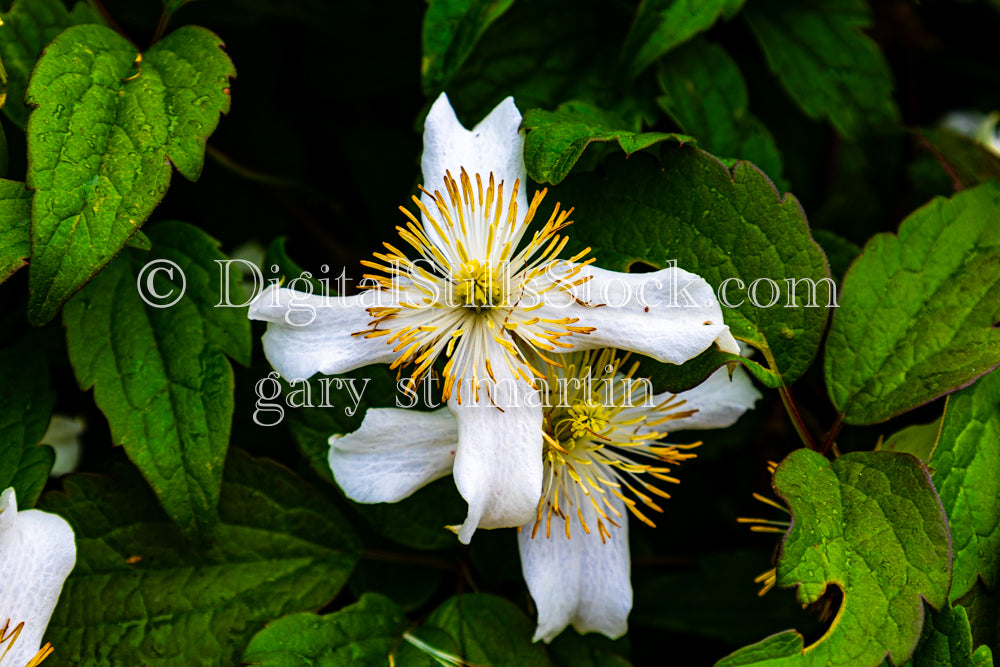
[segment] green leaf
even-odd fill
[[[524,115],[522,127],[529,130],[525,143],[524,156],[528,174],[535,182],[558,184],[566,177],[590,143],[616,140],[627,156],[662,141],[671,140],[682,144],[693,140],[684,135],[655,132],[636,132],[622,128],[626,123],[610,113],[583,102],[568,102],[552,112],[539,109],[530,109]]]
[[[926,464],[930,465],[931,457],[939,442],[942,424],[942,417],[934,421],[926,424],[911,425],[892,435],[880,446],[875,449],[879,451],[889,451],[907,453],[916,457]]]
[[[978,141],[946,129],[930,128],[921,128],[917,132],[923,144],[938,160],[951,177],[956,189],[968,188],[988,180],[1000,181],[1000,158],[987,147]]]
[[[639,7],[634,23],[623,48],[623,58],[631,75],[635,76],[666,53],[711,27],[723,14],[728,19],[739,10],[745,0],[643,0]]]
[[[548,653],[554,667],[631,667],[631,662],[621,653],[625,639],[615,642],[597,633],[589,633],[582,636],[573,629],[567,629],[548,645]]]
[[[840,307],[832,318],[825,356],[825,372],[829,396],[848,424],[876,424],[967,384],[1000,363],[1000,333],[993,326],[1000,317],[1000,229],[993,223],[1000,200],[1000,185],[990,183],[963,192],[950,199],[937,198],[902,221],[897,236],[886,232],[871,239],[844,279]]]
[[[451,79],[468,57],[487,28],[510,8],[514,0],[430,0],[423,24],[423,43],[422,76],[424,95],[431,97],[446,88]]]
[[[0,351],[0,492],[14,486],[19,507],[26,508],[33,506],[44,488],[54,460],[52,448],[38,445],[48,427],[55,399],[55,392],[50,388],[48,364],[43,350],[25,342],[17,346]]]
[[[958,606],[953,608],[946,607],[939,612],[930,609],[925,621],[920,642],[912,659],[904,667],[993,667],[993,656],[989,647],[983,645],[973,652],[972,634],[966,610],[962,607]]]
[[[115,477],[84,475],[65,478],[66,495],[50,493],[43,498],[41,506],[66,518],[74,529],[78,550],[76,567],[66,582],[45,638],[58,648],[50,660],[53,665],[145,665],[149,667],[237,664],[247,642],[269,621],[286,614],[320,609],[337,595],[360,556],[360,543],[334,507],[296,475],[270,461],[253,459],[235,450],[228,460],[220,499],[217,539],[209,550],[198,550],[187,543],[131,468],[124,465]]]
[[[980,577],[991,591],[1000,584],[1000,373],[994,372],[981,378],[971,387],[949,396],[938,445],[930,460],[930,467],[934,469],[933,480],[949,519],[954,549],[954,571],[950,599],[958,600],[969,592]]]
[[[857,139],[867,127],[898,121],[899,112],[892,98],[893,81],[890,69],[878,47],[863,31],[871,24],[870,8],[865,0],[802,0],[795,2],[780,0],[754,0],[743,13],[763,50],[769,64],[793,99],[812,118],[828,118],[842,135]]]
[[[626,33],[631,19],[630,11],[625,4],[601,3],[600,8],[582,9],[578,0],[542,0],[515,4],[485,33],[473,52],[453,78],[448,88],[449,96],[460,118],[466,119],[468,127],[483,118],[505,97],[512,95],[521,111],[534,108],[552,109],[569,100],[582,100],[601,108],[617,112],[632,121],[643,113],[635,108],[646,104],[645,110],[656,112],[649,100],[642,100],[638,94],[624,92],[618,75],[618,41],[607,36]]]
[[[757,576],[773,567],[771,553],[740,550],[710,553],[700,559],[696,570],[679,569],[635,584],[635,606],[629,621],[634,625],[643,625],[679,633],[695,634],[718,639],[733,644],[746,643],[777,629],[816,623],[796,603],[791,594],[785,591],[772,591],[763,597],[758,595],[760,585],[753,582]],[[669,600],[683,600],[685,604],[668,604]]]
[[[736,338],[746,341],[775,360],[769,364],[788,384],[801,375],[811,363],[823,334],[827,315],[827,294],[833,287],[824,255],[809,235],[808,225],[798,201],[791,195],[780,196],[765,175],[750,163],[738,162],[732,173],[712,156],[694,148],[663,144],[662,167],[645,156],[609,160],[606,177],[591,173],[572,177],[554,193],[557,200],[575,208],[573,226],[567,231],[575,248],[590,246],[600,267],[622,271],[639,262],[661,269],[674,259],[680,268],[698,274],[720,292],[726,279],[725,296],[736,308],[723,307],[724,318]],[[779,288],[774,308],[756,307],[748,295],[753,282],[761,279],[758,292],[758,303],[766,303],[775,285]],[[816,307],[807,307],[808,283],[816,285]],[[793,296],[788,280],[796,281],[794,307],[786,307]]]
[[[95,401],[108,419],[114,443],[121,444],[145,476],[168,513],[188,538],[210,540],[233,412],[233,373],[224,353],[245,364],[250,361],[250,328],[245,309],[217,308],[219,266],[215,262],[226,258],[217,250],[218,243],[191,225],[175,222],[155,226],[148,231],[154,246],[152,253],[128,249],[66,305],[64,315],[70,359],[81,389],[95,388]],[[168,296],[182,289],[180,273],[187,277],[184,297],[168,309],[145,305],[137,290],[137,279],[146,264],[159,259],[159,270],[142,274],[142,286],[153,282],[154,293]],[[166,260],[176,264],[174,278],[168,282]],[[235,277],[230,290],[238,293]]]
[[[818,601],[831,584],[843,590],[843,604],[826,635],[804,650],[802,636],[787,632],[759,643],[752,652],[737,653],[753,659],[723,660],[718,666],[747,664],[780,666],[849,664],[853,667],[878,667],[887,654],[897,666],[909,658],[918,642],[925,615],[922,599],[937,609],[946,606],[951,574],[951,546],[944,512],[925,467],[913,456],[889,452],[854,452],[831,462],[816,452],[800,449],[787,456],[774,473],[774,488],[788,505],[794,520],[783,542],[777,568],[777,586],[797,586],[798,601],[804,605]]]
[[[0,179],[0,283],[2,283],[20,268],[25,265],[30,254],[30,209],[31,193],[26,190],[23,183]]]
[[[777,388],[782,386],[781,376],[765,368],[755,361],[739,355],[723,352],[716,347],[712,347],[682,365],[664,364],[640,355],[632,355],[640,364],[635,376],[649,378],[656,393],[668,392],[677,393],[690,389],[702,382],[715,371],[726,364],[740,364],[764,385],[770,388]]]
[[[167,191],[174,166],[187,180],[197,180],[203,165],[205,142],[229,107],[228,81],[236,73],[217,36],[202,28],[186,25],[157,43],[137,61],[138,54],[129,42],[107,27],[90,25],[69,28],[54,40],[36,66],[27,91],[28,102],[37,105],[27,128],[28,156],[27,187],[33,189],[29,321],[39,325],[52,319],[66,300],[103,268],[136,232]]]
[[[439,650],[456,655],[472,665],[489,665],[493,667],[551,667],[543,646],[532,642],[534,623],[509,601],[487,594],[469,594],[450,598],[435,610],[420,629],[414,633],[417,637]],[[411,643],[404,643],[400,649],[397,662],[401,667],[413,665],[436,664]]]
[[[664,62],[659,74],[659,84],[664,94],[658,98],[658,103],[678,124],[685,133],[694,137],[700,147],[717,155],[746,159],[757,165],[775,182],[780,182],[783,168],[780,154],[772,136],[762,122],[750,113],[746,85],[736,64],[722,47],[702,39],[696,39],[670,55]]]
[[[982,582],[978,582],[971,592],[961,599],[960,604],[967,612],[973,638],[973,646],[988,645],[994,654],[1000,653],[1000,592],[991,592],[986,590]]]
[[[304,613],[287,616],[271,622],[251,640],[243,655],[243,662],[268,667],[367,667],[381,667],[387,663],[389,655],[394,652],[407,626],[407,621],[400,608],[388,598],[375,594],[366,594],[356,603],[331,614],[322,616]]]
[[[9,119],[22,129],[26,127],[30,111],[23,101],[31,72],[45,47],[62,31],[72,26],[84,24],[104,24],[101,16],[85,2],[77,2],[69,12],[60,0],[17,0],[8,12],[0,14],[0,55],[9,76],[6,104],[1,106]]]

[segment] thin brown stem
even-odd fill
[[[151,40],[151,45],[157,43],[164,35],[171,17],[165,4],[161,13],[158,22]]]
[[[818,450],[816,443],[803,421],[800,413],[788,387],[783,385],[779,390],[783,403],[796,431],[800,438],[807,448],[814,450]]]
[[[836,439],[843,425],[843,422],[846,412],[841,412],[837,417],[833,425],[828,432],[819,450],[822,455],[827,455],[833,447]]]

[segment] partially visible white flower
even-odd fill
[[[1000,156],[1000,134],[998,126],[1000,122],[1000,112],[994,112],[987,114],[977,111],[951,111],[941,120],[941,126],[964,136],[971,138],[987,147],[994,153]]]
[[[407,221],[396,229],[410,256],[390,243],[365,265],[380,272],[367,277],[375,288],[354,296],[330,298],[271,286],[249,308],[249,317],[270,322],[263,340],[266,356],[276,370],[287,379],[307,378],[316,373],[337,374],[370,364],[386,363],[393,369],[411,368],[413,382],[426,378],[436,360],[443,359],[443,394],[458,425],[454,470],[456,485],[470,507],[458,538],[467,544],[477,527],[492,528],[520,525],[532,517],[542,485],[542,412],[538,400],[540,372],[530,355],[553,355],[608,346],[637,352],[667,363],[681,364],[714,345],[732,353],[738,351],[711,286],[699,277],[674,266],[651,274],[624,274],[591,267],[584,251],[565,261],[556,259],[568,242],[562,232],[571,222],[558,203],[546,222],[532,231],[529,227],[543,200],[544,189],[528,200],[520,114],[509,97],[469,132],[460,124],[445,94],[432,106],[425,124],[422,170],[427,190],[413,200],[419,214],[403,209]],[[398,443],[411,436],[409,431],[391,438]]]
[[[761,397],[743,369],[737,369],[730,378],[727,368],[720,369],[695,388],[681,393],[652,395],[650,382],[634,377],[635,366],[626,374],[611,349],[561,356],[562,366],[544,365],[547,375],[546,405],[543,409],[544,485],[533,520],[520,528],[519,539],[523,573],[539,613],[535,640],[550,641],[571,623],[580,632],[598,631],[615,639],[625,633],[632,602],[628,540],[628,513],[652,526],[654,514],[662,512],[661,499],[670,497],[656,482],[678,482],[671,474],[673,466],[694,456],[689,450],[696,445],[661,444],[668,432],[725,427],[732,424]],[[371,409],[356,432],[331,438],[329,460],[335,479],[348,496],[360,502],[393,502],[406,497],[418,488],[451,472],[459,434],[455,421],[445,410],[427,413],[398,409]]]
[[[46,431],[39,444],[47,445],[53,448],[55,455],[53,466],[50,472],[50,477],[58,477],[77,470],[82,454],[82,445],[79,437],[86,428],[86,421],[81,417],[70,417],[58,414],[54,414]]]
[[[43,636],[65,581],[75,564],[76,552],[74,534],[68,523],[57,515],[37,510],[25,510],[18,513],[14,489],[10,487],[0,495],[0,667],[35,667],[54,651],[50,645],[40,646]]]

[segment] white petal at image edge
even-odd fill
[[[57,515],[37,510],[18,511],[14,488],[9,488],[0,495],[0,627],[10,618],[11,624],[8,633],[19,623],[23,622],[24,626],[15,643],[5,658],[5,664],[25,665],[38,653],[45,630],[60,594],[65,580],[75,565],[76,553],[74,534],[68,523]],[[0,654],[9,647],[0,645]]]

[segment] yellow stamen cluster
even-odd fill
[[[649,381],[634,378],[638,363],[623,373],[621,368],[627,357],[618,359],[610,349],[567,355],[562,367],[548,366],[548,406],[543,412],[545,480],[532,534],[534,538],[544,522],[546,537],[551,537],[552,516],[563,519],[566,538],[571,537],[571,518],[575,514],[587,535],[591,530],[582,512],[582,504],[589,502],[597,514],[597,530],[603,541],[611,535],[606,523],[617,527],[622,516],[611,501],[612,497],[619,499],[633,515],[650,526],[655,525],[640,506],[662,512],[654,497],[669,498],[668,494],[646,478],[675,484],[680,481],[669,475],[672,465],[695,457],[689,450],[700,445],[662,445],[657,443],[668,434],[662,427],[667,422],[692,415],[696,410],[682,409],[686,402],[672,395],[656,403]]]
[[[0,656],[0,665],[3,664],[4,659],[13,647],[21,633],[24,627],[24,622],[20,622],[12,629],[10,628],[12,620],[8,618],[2,628],[0,628],[0,648],[4,648]],[[24,667],[36,667],[49,657],[54,651],[50,643],[46,643],[39,651]]]
[[[569,239],[559,233],[570,224],[571,210],[561,210],[558,202],[546,224],[522,245],[522,240],[547,191],[536,192],[523,219],[519,220],[516,200],[520,183],[515,181],[506,200],[504,182],[496,183],[491,173],[485,185],[481,174],[471,176],[463,169],[457,182],[449,171],[444,180],[445,192],[421,190],[433,202],[429,207],[417,197],[412,198],[423,219],[401,206],[408,221],[396,229],[402,239],[420,256],[413,261],[393,245],[385,243],[386,253],[374,253],[378,262],[366,261],[362,264],[383,274],[365,275],[391,304],[368,308],[373,320],[371,329],[354,334],[371,338],[383,336],[399,355],[389,368],[399,369],[411,364],[414,384],[425,376],[439,355],[447,356],[443,394],[447,400],[455,390],[461,403],[463,382],[478,401],[480,384],[488,378],[496,381],[495,371],[504,363],[512,376],[536,386],[533,378],[544,376],[529,363],[518,343],[539,352],[572,347],[562,340],[571,335],[589,333],[593,328],[576,326],[577,318],[543,318],[533,313],[545,305],[547,291],[565,291],[586,281],[578,275],[583,264],[568,266],[554,279],[551,267]],[[575,264],[589,252],[588,248],[567,261]]]
[[[737,522],[743,524],[749,524],[752,532],[784,534],[790,528],[791,522],[787,519],[770,519],[755,517],[738,517]],[[754,582],[763,585],[758,593],[762,597],[776,585],[776,569],[772,568],[757,577]],[[758,493],[752,493],[754,499],[772,508],[780,510],[786,515],[791,515],[785,506],[778,502]],[[769,472],[773,475],[777,467],[776,462],[768,462]]]

